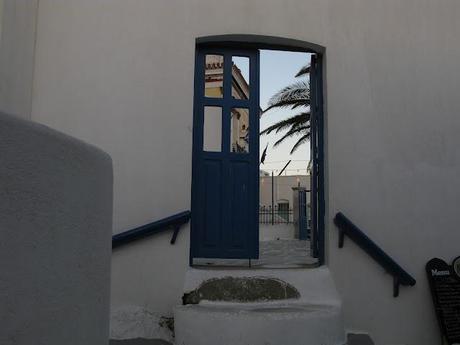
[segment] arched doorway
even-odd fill
[[[190,260],[192,265],[195,258],[236,259],[257,259],[259,254],[258,232],[259,178],[259,161],[258,157],[259,145],[258,103],[259,89],[259,49],[298,51],[313,53],[311,63],[310,78],[311,106],[311,151],[312,155],[311,176],[311,249],[320,264],[324,263],[324,195],[323,68],[324,47],[306,42],[278,37],[250,35],[223,35],[197,38],[196,43],[193,154],[191,243]],[[239,82],[239,78],[233,67],[234,59],[247,59],[249,74],[248,82]]]

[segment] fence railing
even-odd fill
[[[290,224],[294,222],[293,215],[293,211],[291,208],[287,208],[280,206],[274,206],[274,209],[270,206],[261,206],[259,209],[259,224]]]

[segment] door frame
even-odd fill
[[[260,49],[312,53],[316,54],[318,86],[316,90],[317,110],[317,116],[311,125],[316,127],[311,130],[317,130],[317,140],[316,151],[310,154],[316,158],[317,179],[316,184],[317,203],[316,224],[312,224],[312,227],[316,227],[316,249],[313,254],[318,258],[319,265],[323,265],[325,261],[325,185],[324,124],[325,116],[324,112],[325,64],[324,64],[326,49],[324,46],[300,40],[273,36],[242,34],[230,34],[226,35],[205,36],[196,38],[195,46],[194,83],[195,87],[199,77],[196,72],[197,55],[199,50],[208,47],[219,47],[233,49]],[[190,236],[189,265],[193,266],[192,247],[192,233],[193,229],[191,227]],[[197,165],[192,158],[192,181],[197,171]],[[194,203],[192,198],[191,204],[192,218],[193,216]],[[197,110],[195,99],[194,100],[194,115]],[[194,141],[195,143],[195,130],[193,132]],[[197,148],[193,148],[193,152]]]

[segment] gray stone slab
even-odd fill
[[[183,295],[183,304],[198,304],[201,300],[214,301],[237,302],[257,302],[292,299],[295,298],[300,298],[300,294],[294,286],[280,279],[264,277],[224,277],[220,278],[213,278],[205,281],[196,289]]]

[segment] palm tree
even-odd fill
[[[299,137],[297,141],[293,146],[290,152],[292,154],[303,144],[309,141],[310,137],[310,85],[308,80],[301,80],[283,88],[270,98],[267,109],[263,110],[262,115],[272,109],[278,108],[279,109],[297,109],[301,110],[298,114],[291,116],[272,125],[262,131],[260,135],[267,135],[273,132],[277,134],[281,132],[286,131],[274,144],[275,147],[284,142],[287,138],[294,137]],[[295,77],[306,77],[310,72],[310,64],[302,67]]]

